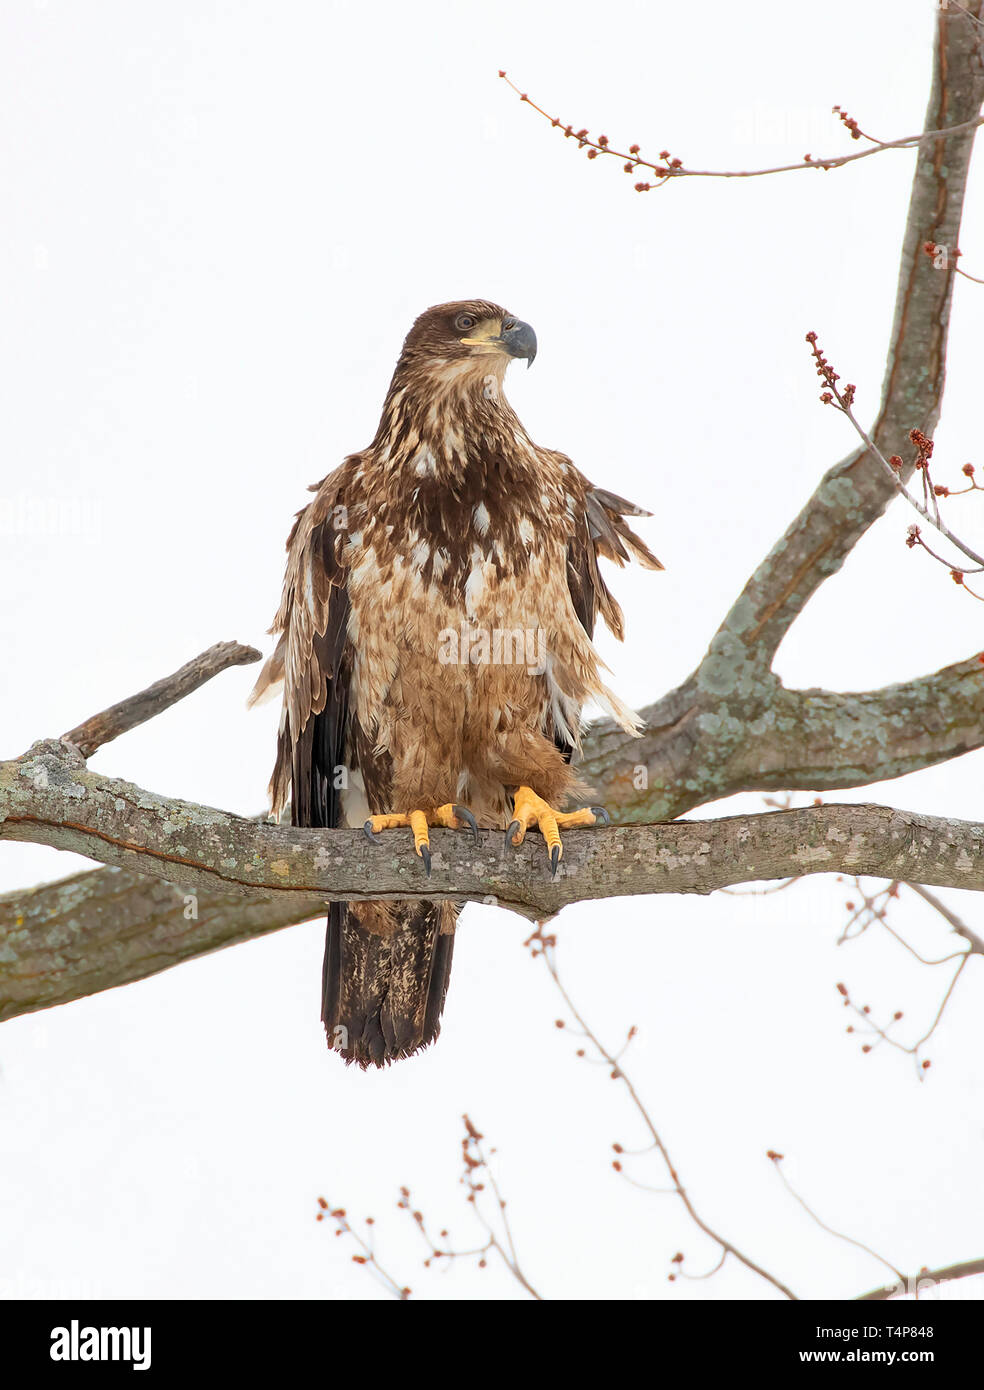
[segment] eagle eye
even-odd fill
[[[460,332],[466,332],[474,328],[477,324],[477,320],[475,316],[467,313],[461,313],[455,318],[454,323],[455,328]]]

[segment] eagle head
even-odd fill
[[[487,301],[475,300],[449,303],[429,308],[418,317],[406,338],[401,356],[401,363],[435,370],[444,366],[466,374],[472,363],[483,375],[493,370],[501,377],[512,358],[523,358],[531,365],[537,350],[536,336],[531,326],[497,305]]]

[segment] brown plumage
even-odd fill
[[[502,392],[510,358],[535,356],[533,331],[495,304],[475,301],[436,306],[420,316],[406,338],[373,441],[323,480],[291,531],[282,601],[272,629],[281,639],[257,682],[253,699],[283,680],[283,712],[270,798],[277,815],[291,796],[294,824],[309,826],[361,825],[369,815],[465,804],[483,828],[505,828],[518,787],[529,787],[553,807],[586,794],[571,768],[584,703],[593,699],[628,731],[637,731],[637,718],[603,685],[591,638],[598,613],[621,639],[622,613],[599,572],[598,558],[662,567],[623,517],[649,514],[587,481],[566,456],[533,444]],[[408,1056],[436,1038],[448,982],[457,909],[445,902],[333,904],[328,921],[322,1012],[330,1046],[364,1067]],[[386,835],[413,853],[408,829],[392,829]]]

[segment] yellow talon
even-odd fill
[[[371,815],[365,823],[366,833],[376,832],[410,825],[408,815],[394,813],[392,814]]]
[[[374,843],[378,843],[377,832],[394,828],[409,827],[413,833],[415,854],[423,860],[429,878],[431,871],[431,857],[428,832],[429,824],[457,829],[462,823],[470,828],[475,839],[478,840],[478,826],[471,811],[460,805],[449,803],[430,812],[415,809],[406,814],[396,813],[372,815],[364,822],[364,833]]]
[[[420,857],[423,849],[429,848],[428,823],[427,815],[423,811],[415,810],[409,813],[408,817],[409,825],[413,832],[415,853]]]
[[[513,819],[506,831],[507,841],[516,847],[523,843],[527,829],[535,823],[544,837],[550,857],[552,872],[556,873],[557,866],[563,855],[563,847],[559,829],[564,828],[590,826],[600,823],[608,823],[609,817],[602,807],[586,808],[570,813],[557,812],[527,786],[520,786],[515,793]]]

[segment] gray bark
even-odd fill
[[[830,805],[762,815],[564,832],[564,856],[556,879],[551,879],[543,841],[532,833],[518,850],[506,846],[504,832],[483,831],[477,844],[465,832],[432,831],[433,873],[428,879],[407,832],[387,832],[384,845],[372,846],[360,831],[322,831],[263,824],[211,808],[156,796],[130,784],[90,772],[76,749],[51,741],[0,767],[0,833],[4,838],[42,843],[101,859],[125,872],[104,871],[0,899],[0,1020],[149,975],[187,959],[325,912],[328,901],[434,899],[493,902],[534,920],[549,917],[571,902],[649,893],[707,893],[735,883],[829,872],[873,875],[984,890],[984,826],[867,805]]]

